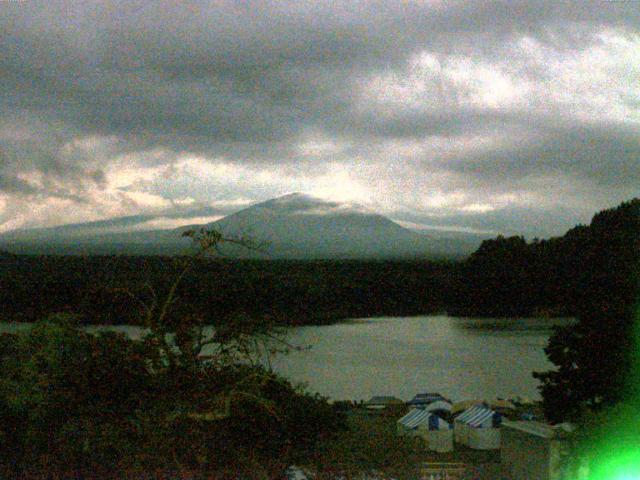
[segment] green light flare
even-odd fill
[[[615,453],[614,455],[603,460],[595,466],[589,480],[640,480],[640,451],[636,450],[631,452]]]
[[[631,402],[634,402],[638,405],[640,405],[640,300],[636,303],[635,316],[632,335],[633,335],[633,346],[631,362],[632,362],[630,383],[629,394]]]
[[[640,480],[640,306],[635,309],[633,336],[632,367],[628,383],[625,402],[603,412],[593,419],[593,425],[581,442],[575,454],[587,460],[589,465],[586,476],[580,476],[573,480]]]

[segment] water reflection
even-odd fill
[[[311,350],[277,358],[273,363],[276,370],[293,380],[308,384],[310,389],[335,399],[366,399],[374,395],[393,395],[407,400],[420,391],[437,391],[453,399],[522,396],[538,398],[537,383],[531,372],[552,368],[543,351],[554,324],[568,323],[564,320],[535,319],[517,320],[512,325],[505,319],[454,318],[445,316],[425,316],[404,318],[379,318],[320,327],[301,327],[290,330],[290,340],[297,344],[312,344]]]

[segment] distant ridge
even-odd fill
[[[14,231],[0,236],[0,247],[16,253],[107,254],[178,254],[189,252],[189,242],[180,236],[185,230],[201,228],[214,229],[230,236],[246,235],[266,245],[259,253],[238,248],[223,248],[223,254],[235,257],[251,257],[281,259],[400,259],[460,257],[470,253],[479,245],[480,240],[435,238],[403,227],[384,216],[369,211],[361,205],[322,200],[302,193],[292,193],[250,206],[209,224],[185,225],[175,229],[109,232],[109,228],[125,228],[154,218],[146,215],[40,229]]]

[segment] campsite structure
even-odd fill
[[[488,404],[483,400],[477,399],[472,400],[464,400],[453,403],[452,410],[451,410],[454,415],[456,415],[474,406],[487,406]]]
[[[407,404],[413,407],[418,408],[424,408],[430,404],[437,401],[445,401],[451,403],[447,398],[438,393],[419,393],[414,396]]]
[[[392,396],[374,396],[364,404],[365,409],[370,412],[380,412],[390,407],[404,405],[405,402],[402,400]]]
[[[568,433],[573,429],[569,424],[563,424],[552,426],[538,421],[515,421],[503,420],[502,425],[502,442],[500,455],[502,465],[512,480],[558,480],[562,478],[561,463],[563,456],[567,454],[567,444],[566,440]]]
[[[425,406],[424,409],[429,412],[434,413],[444,418],[451,416],[452,404],[445,400],[437,400]]]
[[[397,430],[399,435],[417,436],[424,440],[428,449],[438,452],[449,452],[453,450],[453,432],[451,424],[434,414],[422,409],[413,409],[397,421]]]
[[[502,415],[484,406],[472,406],[454,419],[454,438],[456,442],[474,449],[485,450],[500,449],[500,427],[502,419]]]

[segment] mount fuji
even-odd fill
[[[203,228],[216,230],[228,236],[246,236],[265,246],[258,252],[231,246],[222,249],[222,253],[231,257],[289,259],[389,259],[446,258],[465,256],[476,248],[481,240],[452,235],[448,238],[420,233],[403,227],[383,215],[371,212],[359,205],[322,200],[305,194],[293,193],[250,206],[211,223],[180,226],[172,229],[152,230],[126,229],[153,218],[149,216],[123,217],[106,221],[81,223],[50,228],[30,229],[8,232],[0,236],[0,248],[16,253],[109,254],[179,254],[189,252],[189,240],[181,237],[184,231]]]

